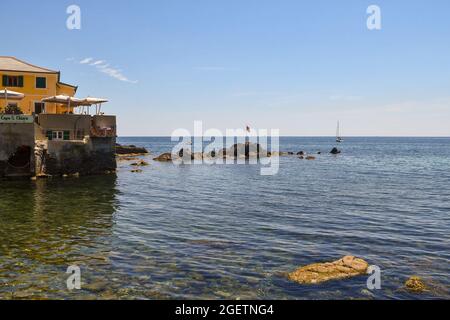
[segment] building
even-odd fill
[[[77,87],[60,82],[60,72],[38,67],[12,57],[0,56],[0,79],[4,98],[0,99],[0,179],[7,178],[42,176],[57,176],[71,174],[88,175],[114,171],[116,167],[115,153],[116,141],[116,117],[112,115],[104,115],[100,110],[100,105],[108,100],[89,97],[84,99],[74,98]],[[96,114],[92,115],[81,112],[75,107],[82,107],[96,105]],[[20,93],[20,99],[8,99],[8,92]],[[8,106],[18,108],[24,114],[18,114],[16,108],[5,110]],[[69,101],[74,101],[75,105],[71,106]],[[43,99],[50,102],[44,104]]]
[[[0,100],[0,114],[6,108],[6,104],[13,106],[17,106],[23,113],[28,115],[45,113],[54,114],[61,114],[74,111],[72,107],[69,111],[67,106],[53,103],[43,103],[41,100],[46,97],[60,95],[65,95],[73,97],[78,87],[61,82],[60,77],[60,72],[41,67],[36,66],[13,57],[4,56],[0,56],[0,73],[1,89],[7,89],[25,94],[25,98],[20,101],[10,101]]]

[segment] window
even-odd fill
[[[35,102],[34,105],[34,113],[36,114],[40,114],[45,112],[45,103],[39,102]]]
[[[2,81],[3,83],[3,87],[23,87],[24,85],[24,80],[23,76],[13,76],[3,75]]]
[[[52,134],[52,140],[63,140],[63,132],[61,131],[53,131]]]
[[[46,137],[47,135],[48,140],[54,140],[58,141],[59,140],[70,140],[70,131],[47,131]]]
[[[45,89],[47,88],[46,83],[46,78],[44,77],[36,77],[36,88],[41,89]]]

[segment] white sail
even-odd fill
[[[336,138],[336,142],[340,143],[341,141],[342,143],[343,139],[341,136],[340,131],[340,123],[338,120],[337,127]]]

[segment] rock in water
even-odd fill
[[[150,165],[146,162],[142,160],[139,161],[131,164],[131,166],[146,166]]]
[[[257,143],[253,143],[246,141],[248,142],[235,144],[232,147],[225,151],[227,156],[231,156],[235,158],[243,158],[264,157],[267,155],[267,151],[259,144]]]
[[[312,156],[308,156],[307,155],[306,160],[316,160],[316,157]]]
[[[299,151],[297,154],[297,155],[302,156],[306,155],[305,154],[305,152],[303,151]]]
[[[168,162],[172,161],[172,154],[170,153],[166,153],[162,154],[156,158],[152,159],[155,161],[164,162]]]
[[[142,147],[137,147],[133,145],[127,146],[116,144],[116,154],[119,155],[123,156],[126,155],[141,155],[150,153],[148,151],[148,150]]]
[[[329,152],[332,154],[336,154],[334,155],[339,154],[342,152],[335,147]]]
[[[351,256],[346,256],[341,259],[333,262],[325,263],[317,263],[302,267],[288,275],[289,280],[302,284],[316,284],[332,280],[343,279],[360,275],[366,274],[369,264],[362,259]]]
[[[413,276],[407,280],[405,284],[405,288],[409,291],[416,293],[421,293],[427,290],[427,288],[423,281],[420,277],[416,276]]]
[[[203,157],[203,153],[199,152],[200,153],[193,153],[191,156],[191,160],[202,160],[204,156]]]

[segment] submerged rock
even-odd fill
[[[417,276],[412,276],[407,280],[405,284],[405,288],[409,291],[416,293],[422,293],[426,291],[427,291],[427,287],[421,278]]]
[[[154,161],[165,162],[171,162],[172,160],[172,154],[170,153],[165,153],[153,159]]]
[[[65,178],[72,178],[70,177],[75,178],[79,178],[80,176],[80,174],[79,173],[75,173],[73,174],[63,174],[62,177]]]
[[[131,166],[146,166],[150,165],[146,162],[142,160],[139,161],[131,164]]]
[[[139,159],[135,157],[123,156],[121,156],[116,159],[119,161],[138,161]]]
[[[34,177],[37,179],[44,179],[51,178],[52,176],[52,175],[41,173],[38,174]]]
[[[278,157],[293,155],[293,152],[284,152],[280,151],[282,152],[273,152],[272,151],[271,156]]]
[[[339,154],[342,152],[340,150],[335,147],[329,152],[332,154],[336,154],[334,155]]]
[[[302,267],[287,275],[289,280],[302,284],[316,284],[332,280],[343,279],[360,275],[366,274],[369,266],[367,262],[362,259],[351,256],[346,256],[341,259],[333,262],[325,263],[317,263]]]
[[[306,160],[316,160],[316,157],[312,156],[308,156],[307,155]]]
[[[117,144],[116,145],[116,155],[126,156],[129,155],[138,155],[149,154],[148,150],[145,148],[141,147],[137,147],[133,145],[128,146]]]

